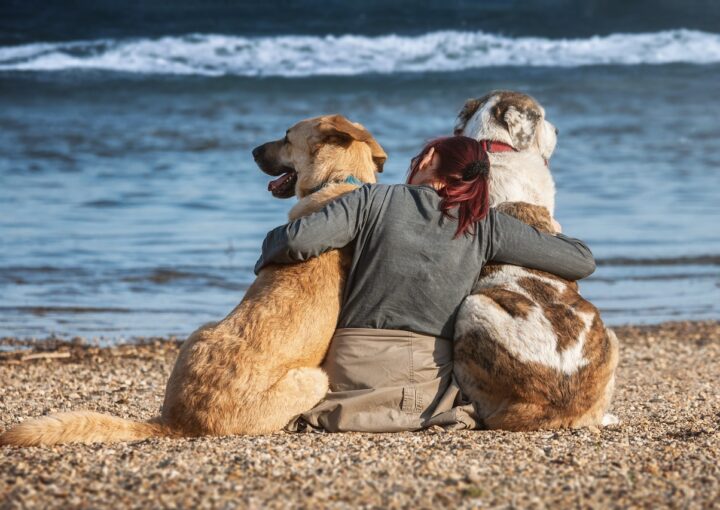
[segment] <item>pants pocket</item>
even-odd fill
[[[402,391],[401,410],[406,413],[413,414],[421,413],[423,409],[422,393],[417,391],[416,387],[412,386],[403,387]]]

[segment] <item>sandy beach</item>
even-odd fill
[[[612,410],[623,422],[611,428],[523,433],[484,431],[447,432],[441,429],[399,434],[278,434],[260,437],[203,438],[182,440],[160,439],[113,445],[74,445],[49,448],[2,448],[0,458],[0,508],[147,507],[279,508],[284,507],[380,508],[419,507],[565,508],[574,507],[615,508],[720,508],[720,322],[676,322],[653,326],[615,328],[622,345],[618,389]],[[179,346],[169,339],[151,339],[142,344],[100,349],[77,340],[73,343],[46,340],[27,349],[25,342],[7,338],[0,340],[0,427],[5,428],[26,418],[64,410],[90,409],[144,420],[159,412],[166,380]]]
[[[125,443],[23,448],[0,446],[0,509],[311,508],[674,509],[720,509],[720,202],[717,198],[720,130],[720,1],[535,0],[520,2],[450,0],[338,2],[158,1],[77,0],[70,2],[11,0],[0,3],[0,433],[22,421],[65,411],[90,410],[136,420],[159,416],[167,382],[182,341],[202,324],[220,320],[238,305],[256,280],[254,269],[268,233],[286,222],[299,197],[354,172],[354,158],[337,158],[337,172],[309,185],[297,171],[330,164],[318,141],[350,147],[348,136],[319,129],[303,141],[287,132],[301,120],[335,112],[365,127],[388,155],[377,181],[384,185],[407,183],[409,166],[428,141],[451,135],[463,123],[478,141],[502,142],[506,153],[493,156],[491,196],[547,205],[567,236],[580,239],[592,250],[597,270],[579,283],[581,292],[616,332],[621,344],[617,389],[611,410],[621,421],[611,427],[524,433],[432,429],[411,433],[377,434],[278,433],[252,437],[156,438]],[[349,299],[359,275],[348,272],[342,305],[360,305],[388,317],[419,310],[422,317],[441,320],[439,300],[454,283],[440,276],[459,245],[431,241],[434,215],[418,201],[417,218],[389,217],[389,203],[372,201],[380,214],[354,214],[390,240],[420,241],[374,261],[384,285],[377,300]],[[269,176],[254,149],[272,140],[286,140]],[[358,261],[378,255],[364,233],[350,243]],[[498,89],[532,96],[543,108],[530,107],[529,99],[504,100],[487,94]],[[432,185],[454,165],[438,151]],[[524,248],[517,255],[544,255],[544,261],[566,266],[553,252]],[[276,188],[278,180],[295,185],[295,197],[281,200]],[[428,276],[418,274],[408,248],[416,249]],[[384,320],[338,322],[349,326],[388,326]],[[464,104],[477,98],[477,113],[465,123]],[[415,305],[396,307],[387,297],[394,292]],[[401,329],[438,332],[413,325],[408,314]],[[458,279],[478,261],[464,257]],[[490,239],[511,239],[493,226]],[[577,358],[570,352],[561,363],[566,370]],[[415,390],[415,406],[429,401]],[[387,285],[398,276],[407,286]]]

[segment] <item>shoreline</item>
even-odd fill
[[[49,335],[45,337],[20,337],[12,335],[0,336],[0,362],[20,353],[66,351],[73,353],[73,357],[83,357],[79,352],[98,349],[104,350],[109,349],[125,348],[130,346],[141,347],[166,343],[181,345],[186,337],[174,334],[166,335],[134,336],[118,339],[101,337],[87,338],[79,335],[71,336]],[[699,330],[716,327],[720,327],[720,319],[681,319],[648,324],[635,324],[629,323],[617,325],[606,325],[620,335],[627,333],[642,333],[678,331],[686,328],[694,334]]]
[[[0,508],[121,507],[144,508],[151,506],[280,508],[301,506],[330,507],[470,507],[474,506],[507,507],[650,507],[709,508],[720,499],[720,331],[720,321],[681,321],[655,325],[614,327],[621,344],[618,386],[611,411],[622,420],[617,427],[514,433],[495,431],[446,431],[439,429],[397,434],[276,434],[252,437],[161,439],[106,445],[66,445],[49,448],[0,448]],[[25,418],[78,409],[96,410],[135,419],[147,419],[158,413],[165,385],[180,343],[176,338],[155,338],[108,347],[52,339],[34,343],[5,337],[0,340],[0,427],[4,429]]]

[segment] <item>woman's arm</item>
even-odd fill
[[[582,241],[559,234],[553,235],[542,233],[536,229],[508,215],[491,210],[490,217],[490,238],[491,250],[486,260],[522,266],[548,272],[569,280],[576,280],[584,278],[592,274],[596,267],[594,258],[591,251]]]
[[[262,268],[270,264],[285,264],[304,261],[330,250],[344,247],[356,237],[366,218],[366,207],[369,202],[370,186],[363,186],[326,205],[318,211],[276,228],[268,233],[263,243],[261,256],[257,262],[254,271],[256,276]]]

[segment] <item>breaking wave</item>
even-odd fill
[[[42,43],[0,47],[0,71],[56,71],[83,69],[149,74],[264,76],[300,77],[319,75],[348,75],[451,71],[500,66],[540,66],[559,67],[685,63],[708,64],[720,62],[720,34],[680,29],[650,33],[616,34],[579,39],[552,39],[536,37],[508,37],[482,32],[440,31],[416,36],[386,35],[374,37],[354,35],[246,37],[210,34],[196,34],[174,37]]]

